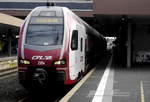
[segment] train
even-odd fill
[[[78,82],[83,76],[87,71],[91,63],[95,61],[100,59],[101,55],[102,57],[106,51],[106,40],[103,35],[98,32],[79,17],[68,8],[67,7],[51,6],[40,6],[42,7],[37,7],[31,11],[24,21],[24,22],[20,28],[20,31],[18,45],[18,73],[19,83],[23,85],[26,88],[33,86],[43,87],[57,83],[65,85],[72,85]]]

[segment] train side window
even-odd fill
[[[83,38],[81,38],[81,41],[80,48],[81,46],[80,50],[82,53],[83,45]]]
[[[71,46],[72,51],[73,50],[77,50],[78,48],[78,30],[74,30],[72,35]]]

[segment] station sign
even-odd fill
[[[55,17],[32,17],[30,21],[30,24],[63,24],[63,18],[59,17],[55,18],[57,17],[53,18]]]

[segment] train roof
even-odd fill
[[[43,10],[59,10],[63,8],[64,7],[56,6],[39,6],[34,9]]]
[[[37,7],[33,10],[32,15],[33,16],[63,16],[63,12],[62,8],[63,8],[65,7],[53,6],[40,6],[38,7]]]

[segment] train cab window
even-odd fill
[[[63,22],[63,18],[61,17],[50,17],[44,16],[46,17],[31,17],[27,30],[26,37],[26,41],[25,43],[29,45],[44,46],[49,46],[62,45],[63,41],[64,29]]]
[[[81,38],[81,41],[80,48],[81,46],[80,50],[82,53],[83,45],[83,38]]]
[[[77,50],[78,48],[78,30],[74,30],[72,35],[71,46],[72,51],[73,50]]]
[[[61,45],[62,45],[63,37],[63,26],[61,25],[52,25],[54,26],[48,25],[29,25],[28,28],[26,39],[26,44],[32,45],[45,46]]]

